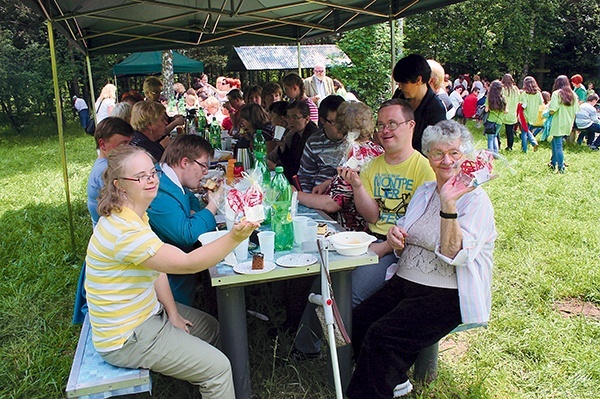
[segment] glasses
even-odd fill
[[[315,73],[322,73],[326,71],[323,70],[314,70]]]
[[[156,178],[160,178],[161,177],[163,172],[162,171],[154,170],[149,174],[145,174],[135,178],[125,177],[119,177],[119,179],[141,183],[143,179],[147,182],[150,182]]]
[[[205,163],[201,163],[196,160],[194,160],[195,163],[205,170],[208,170],[209,168],[209,166]]]
[[[307,117],[295,115],[287,115],[286,117],[289,119],[291,119],[295,121],[299,121],[298,120],[307,118]]]
[[[324,118],[324,120],[325,122],[331,124],[329,125],[334,125],[335,123],[335,122],[326,118]]]
[[[375,128],[377,132],[383,132],[387,127],[388,131],[394,131],[401,125],[409,122],[413,120],[406,120],[402,122],[391,122],[387,124],[380,123],[376,124]]]
[[[444,159],[447,154],[452,160],[456,161],[460,160],[463,156],[463,155],[462,151],[455,149],[451,149],[447,151],[446,152],[438,150],[430,151],[428,155],[429,158],[434,161],[440,161]]]

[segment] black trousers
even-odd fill
[[[408,379],[407,373],[421,351],[425,348],[437,342],[461,323],[458,290],[430,287],[408,281],[395,275],[384,287],[358,306],[353,313],[353,331],[352,340],[356,361],[356,366],[347,391],[347,396],[352,399],[392,399],[394,387]]]

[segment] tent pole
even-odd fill
[[[301,55],[300,53],[301,49],[300,45],[300,41],[299,40],[297,44],[298,62],[298,74],[301,78],[302,77],[301,68]]]
[[[86,66],[88,75],[88,80],[90,88],[91,103],[89,107],[91,110],[94,121],[96,121],[96,116],[95,103],[96,101],[94,88],[92,76],[91,64],[89,56],[89,54],[86,54],[85,58],[86,62]]]
[[[391,66],[390,71],[393,71],[396,61],[396,55],[395,24],[395,20],[394,20],[391,12],[392,10],[390,9],[390,17],[389,24],[390,28],[391,50]],[[394,90],[394,82],[393,77],[391,77],[391,92],[393,96]],[[393,76],[391,72],[390,76]],[[391,1],[390,3],[390,7],[391,7]]]
[[[47,23],[50,48],[51,64],[53,79],[58,133],[63,175],[68,212],[71,241],[73,254],[76,250],[72,209],[70,195],[68,173],[66,159],[65,141],[64,140],[63,129],[62,108],[58,81],[57,64],[52,22],[48,19]]]

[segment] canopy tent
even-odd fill
[[[159,74],[162,72],[162,51],[154,51],[150,52],[134,53],[120,63],[113,66],[113,74],[118,77],[125,76],[133,76]],[[202,61],[197,61],[184,56],[173,50],[173,69],[175,74],[183,73],[204,72],[204,65]]]
[[[46,19],[53,22],[54,28],[77,45],[86,54],[108,54],[219,45],[293,44],[310,41],[320,37],[396,19],[462,1],[458,0],[225,0],[108,0],[100,1],[78,0],[24,0],[24,3]]]
[[[327,66],[338,65],[348,65],[352,62],[347,55],[335,45],[305,45],[300,47],[298,46],[248,46],[234,47],[235,55],[229,58],[226,69],[231,71],[274,70],[288,70],[302,68],[311,68],[318,64],[322,64]],[[300,56],[297,54],[300,50]]]

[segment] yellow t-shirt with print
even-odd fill
[[[368,193],[378,204],[380,213],[378,221],[374,224],[369,224],[369,229],[375,233],[385,235],[391,226],[395,225],[397,220],[403,216],[410,201],[416,189],[425,182],[435,180],[435,176],[427,159],[419,151],[415,151],[408,159],[398,165],[390,165],[385,160],[385,154],[378,156],[360,174],[361,181]]]

